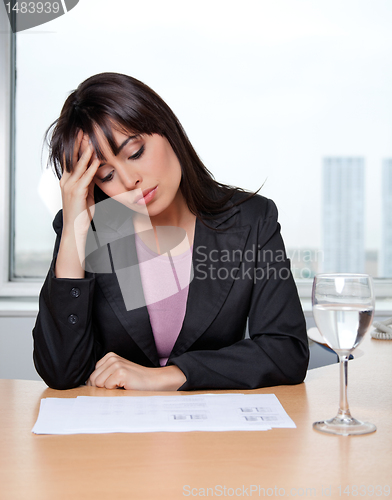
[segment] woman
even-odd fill
[[[106,73],[90,77],[69,96],[54,127],[50,143],[51,159],[60,180],[64,209],[55,217],[54,228],[57,234],[53,261],[40,296],[39,313],[34,331],[34,360],[37,371],[49,386],[63,390],[86,383],[97,387],[149,390],[246,389],[303,382],[308,362],[308,347],[304,318],[280,234],[276,208],[271,200],[216,182],[198,157],[176,117],[158,95],[141,82],[125,75]],[[250,338],[244,338],[248,320]]]

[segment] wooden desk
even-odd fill
[[[49,389],[42,382],[9,380],[0,380],[0,500],[98,500],[163,499],[198,498],[205,488],[205,496],[222,497],[253,497],[351,498],[354,486],[392,486],[392,342],[371,340],[369,336],[361,346],[366,354],[349,363],[349,403],[354,416],[377,424],[377,433],[363,436],[344,437],[325,435],[312,429],[312,421],[335,416],[338,404],[338,365],[331,365],[310,371],[304,384],[296,386],[283,386],[254,391],[258,393],[275,393],[296,425],[298,429],[277,429],[261,432],[109,434],[104,435],[42,436],[32,435],[31,430],[37,417],[40,399],[46,397],[74,397],[81,395],[130,397],[147,393],[116,391],[84,387],[62,392]],[[342,494],[347,485],[351,494]]]

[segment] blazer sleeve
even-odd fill
[[[92,305],[95,280],[93,275],[86,272],[85,279],[57,279],[54,272],[56,259],[60,243],[62,228],[62,211],[60,211],[54,220],[53,226],[57,236],[54,251],[53,260],[39,297],[39,311],[33,333],[34,346],[33,359],[37,372],[50,387],[57,389],[67,389],[84,384],[94,369],[95,364],[93,327],[92,322]]]
[[[176,364],[184,373],[188,381],[178,390],[217,389],[252,389],[271,386],[300,383],[304,380],[308,366],[309,354],[306,325],[296,286],[290,270],[290,262],[287,258],[277,219],[277,210],[273,201],[269,200],[265,217],[258,222],[257,237],[261,255],[273,256],[257,263],[260,273],[264,271],[264,278],[259,280],[254,284],[249,305],[248,322],[250,338],[241,340],[227,347],[215,350],[189,351],[170,360],[169,364]]]

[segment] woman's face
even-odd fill
[[[105,158],[95,176],[94,181],[99,188],[110,197],[114,197],[120,202],[137,212],[153,217],[162,214],[169,209],[182,197],[179,187],[181,179],[181,169],[178,159],[166,138],[157,134],[149,135],[132,135],[113,129],[113,135],[119,149],[118,153],[115,157],[102,132],[98,131],[97,135],[101,149]],[[81,147],[81,153],[87,145],[89,139],[85,135]]]

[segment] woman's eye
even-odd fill
[[[135,153],[128,158],[129,159],[133,159],[131,160],[137,159],[141,157],[144,151],[144,145],[142,145],[140,149]]]
[[[113,177],[114,172],[113,171],[111,172],[102,179],[101,180],[102,183],[110,181],[114,178]]]

